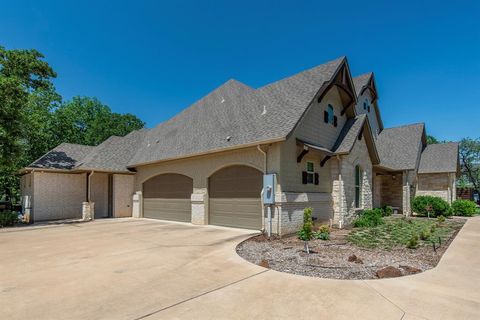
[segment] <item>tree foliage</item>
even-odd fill
[[[461,171],[462,176],[461,179],[464,185],[470,184],[475,190],[480,191],[480,138],[474,139],[469,138],[465,138],[461,140],[459,154],[460,157]]]
[[[52,81],[57,76],[50,65],[44,60],[44,56],[36,50],[8,50],[0,45],[0,199],[5,196],[11,197],[19,194],[19,180],[16,174],[19,169],[26,166],[62,142],[66,142],[91,145],[96,145],[112,135],[124,136],[133,130],[142,128],[145,124],[132,114],[120,114],[112,112],[108,106],[103,105],[97,98],[77,97],[67,102],[62,102],[61,96],[57,93]]]
[[[434,136],[428,135],[427,134],[426,141],[427,139],[427,144],[438,144],[439,142]]]

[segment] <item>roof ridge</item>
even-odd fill
[[[337,58],[315,66],[311,67],[299,72],[297,72],[293,74],[264,85],[254,90],[257,90],[255,91],[261,90],[267,87],[274,85],[278,83],[295,77],[305,73],[308,72],[313,71],[318,68],[328,65],[336,63],[340,63],[345,60],[346,60],[346,56],[344,55]]]
[[[417,122],[419,123],[414,123],[410,124],[402,125],[394,127],[384,128],[384,130],[395,129],[408,127],[413,126],[418,126],[420,125],[425,126],[425,122]]]

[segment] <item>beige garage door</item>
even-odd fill
[[[178,174],[163,174],[154,177],[143,183],[143,211],[144,217],[149,218],[187,222],[191,222],[191,195],[193,191],[193,180],[186,176]]]
[[[209,223],[215,225],[245,228],[252,229],[261,229],[262,225],[262,216],[261,193],[263,176],[261,172],[253,168],[245,166],[232,166],[221,170],[212,175],[209,180],[209,195],[210,199],[209,204]]]

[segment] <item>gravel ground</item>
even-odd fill
[[[385,267],[392,266],[400,269],[404,275],[420,272],[435,267],[458,231],[453,234],[450,239],[434,252],[432,246],[422,246],[416,249],[408,249],[404,247],[397,247],[389,251],[382,249],[368,249],[355,246],[347,242],[345,236],[351,231],[334,229],[331,233],[331,237],[329,241],[315,240],[310,241],[310,254],[304,253],[304,242],[300,240],[294,235],[288,237],[267,239],[263,234],[246,240],[237,246],[237,253],[245,259],[253,263],[278,271],[302,275],[336,279],[377,279],[376,272]],[[349,259],[353,254],[360,260],[350,262]]]

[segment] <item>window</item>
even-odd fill
[[[306,169],[307,175],[307,184],[313,184],[314,182],[314,178],[315,174],[314,173],[314,163],[312,162],[308,162],[306,163],[307,167]]]
[[[362,183],[362,179],[363,173],[362,175],[362,170],[358,164],[355,168],[355,206],[356,208],[360,208],[361,203]]]
[[[332,105],[330,104],[329,103],[327,111],[328,113],[328,123],[333,124],[334,124],[334,109]]]
[[[367,110],[367,112],[370,112],[370,104],[368,99],[365,99],[364,104],[363,103],[364,110]]]

